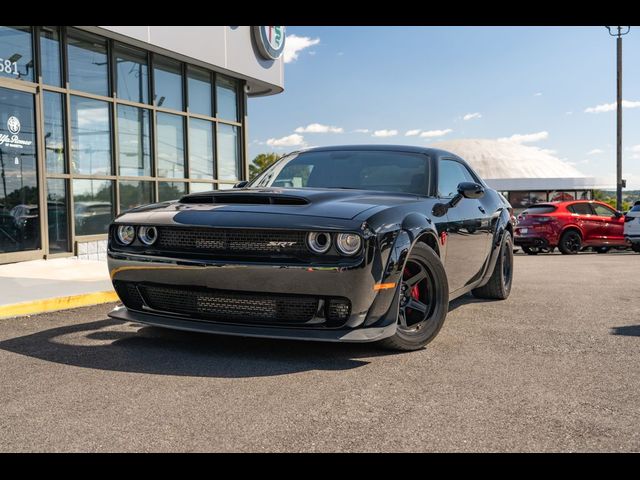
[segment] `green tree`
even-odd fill
[[[276,162],[281,157],[275,153],[261,153],[254,158],[249,166],[249,174],[250,180],[254,179],[256,176],[269,166]]]

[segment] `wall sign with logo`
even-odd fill
[[[253,32],[256,43],[261,54],[265,58],[271,60],[276,60],[282,55],[285,44],[285,26],[253,26]]]
[[[10,135],[0,133],[0,146],[5,146],[11,148],[23,149],[25,146],[29,146],[34,142],[27,140],[23,140],[19,138],[19,134],[21,129],[21,124],[19,119],[15,116],[10,116],[7,121],[6,125]]]

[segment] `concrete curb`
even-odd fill
[[[102,291],[70,296],[42,299],[7,305],[0,305],[0,319],[4,319],[21,316],[38,314],[48,312],[68,309],[88,306],[118,301],[118,297],[115,291]]]

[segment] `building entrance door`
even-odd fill
[[[0,87],[0,264],[34,258],[42,258],[41,216],[37,154],[35,102],[35,92],[27,88],[19,89]]]

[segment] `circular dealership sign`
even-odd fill
[[[7,121],[7,127],[9,131],[13,134],[17,134],[20,132],[21,126],[20,122],[18,118],[14,116],[10,116]]]
[[[285,41],[285,26],[254,26],[253,29],[256,42],[260,52],[265,59],[276,60],[281,56],[284,49]]]

